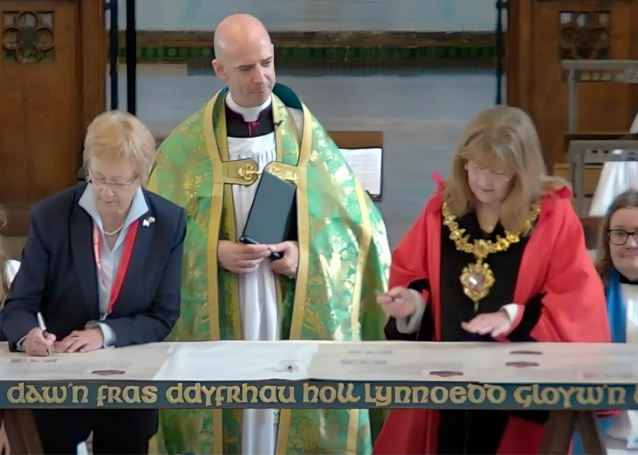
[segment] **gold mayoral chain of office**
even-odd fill
[[[514,231],[505,230],[505,238],[497,234],[495,242],[481,239],[475,239],[470,243],[469,235],[462,235],[467,231],[459,226],[455,216],[451,214],[445,202],[442,209],[443,224],[449,228],[450,232],[449,238],[455,242],[456,249],[474,255],[476,259],[475,263],[469,265],[463,269],[460,279],[465,295],[474,302],[475,312],[478,308],[478,303],[488,295],[495,282],[495,278],[493,272],[487,263],[483,262],[489,254],[505,251],[513,244],[520,242],[520,237],[531,229],[540,214],[540,205],[534,204],[531,209],[530,216],[521,226]]]

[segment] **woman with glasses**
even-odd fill
[[[608,211],[601,226],[596,267],[605,284],[607,303],[607,309],[613,342],[638,344],[638,190],[629,190],[616,197]],[[609,450],[625,451],[629,449],[638,450],[638,411],[624,411],[619,414],[600,419],[601,429],[606,436],[606,445]],[[579,434],[574,440],[573,454],[585,454],[584,448]]]
[[[99,349],[162,341],[169,333],[179,317],[182,254],[185,231],[185,217],[183,209],[141,188],[148,176],[156,153],[155,142],[149,130],[132,115],[119,112],[106,112],[97,117],[88,128],[84,146],[84,163],[88,173],[88,181],[60,192],[36,204],[31,210],[29,231],[20,268],[13,282],[3,313],[3,330],[12,349],[33,356],[81,355]],[[94,453],[147,453],[148,442],[157,429],[157,410],[35,410],[34,415],[45,453],[74,453],[79,442],[84,441],[92,431]]]
[[[585,246],[583,228],[572,207],[566,181],[547,176],[537,133],[530,118],[521,109],[500,106],[481,113],[471,120],[454,157],[451,176],[446,182],[440,181],[438,191],[428,202],[423,212],[394,251],[390,275],[390,292],[378,297],[378,302],[390,319],[386,328],[386,338],[430,342],[478,341],[605,342],[610,338],[606,315],[603,287]],[[472,411],[460,410],[431,411],[420,410],[392,410],[375,446],[375,454],[454,454],[539,453],[547,412]]]

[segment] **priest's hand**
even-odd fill
[[[218,260],[222,267],[230,272],[238,274],[245,274],[253,272],[263,261],[263,260],[271,255],[271,248],[267,245],[250,245],[224,240],[218,241]]]
[[[93,328],[85,330],[79,331],[74,331],[61,341],[55,344],[55,348],[56,352],[67,353],[74,353],[79,352],[84,353],[102,349],[104,344],[104,339],[102,331],[100,328]]]
[[[414,298],[412,291],[403,287],[395,287],[385,294],[381,294],[377,296],[377,302],[388,317],[398,319],[404,319],[410,317],[415,313],[417,303]]]
[[[271,262],[271,268],[275,273],[286,276],[293,279],[297,276],[298,265],[299,261],[299,251],[298,242],[292,241],[286,241],[279,244],[269,246],[272,252],[278,252],[283,254],[282,258]]]
[[[469,322],[462,322],[461,325],[464,330],[468,332],[483,335],[489,334],[491,337],[495,338],[509,331],[512,323],[508,314],[503,308],[497,312],[482,314],[475,317]]]

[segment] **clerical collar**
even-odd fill
[[[245,122],[256,122],[259,118],[260,114],[269,107],[272,103],[272,97],[270,96],[259,106],[250,108],[246,108],[238,105],[233,99],[229,90],[226,99],[226,103],[229,108],[233,111],[241,115]]]

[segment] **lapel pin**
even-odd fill
[[[144,227],[148,227],[156,221],[154,217],[151,216],[143,220],[143,225]]]

